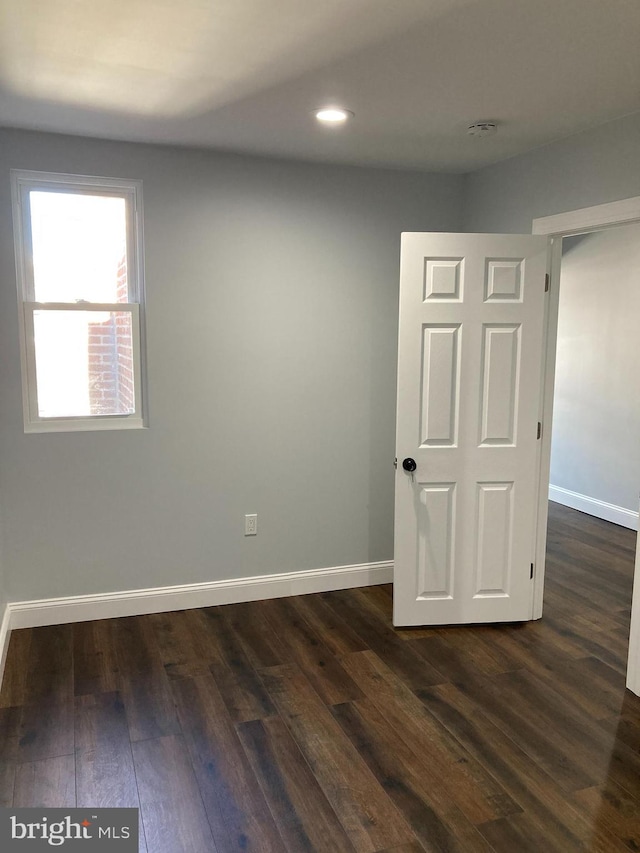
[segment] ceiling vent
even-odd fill
[[[483,121],[479,121],[470,125],[467,130],[468,135],[479,138],[493,135],[497,133],[497,126],[495,122]]]

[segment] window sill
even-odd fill
[[[140,417],[120,418],[116,417],[97,418],[57,419],[26,423],[24,429],[25,434],[70,432],[144,429],[148,428]]]

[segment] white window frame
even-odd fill
[[[58,432],[128,429],[139,429],[146,427],[145,406],[144,335],[144,290],[142,208],[142,181],[135,180],[18,170],[11,170],[12,198],[17,286],[18,292],[24,426],[25,433]],[[35,301],[32,240],[29,193],[35,190],[111,196],[125,199],[127,214],[127,278],[129,299],[128,303],[39,303]],[[134,369],[135,410],[131,415],[91,415],[72,417],[41,417],[38,412],[34,331],[34,314],[35,310],[58,311],[114,311],[131,313]]]

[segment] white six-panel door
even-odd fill
[[[529,620],[532,616],[532,565],[534,557],[539,466],[539,427],[542,389],[545,282],[548,266],[548,238],[526,235],[406,233],[402,236],[400,296],[394,580],[394,625],[424,625]],[[415,460],[415,472],[403,469],[404,459]]]

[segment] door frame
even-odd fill
[[[532,233],[536,235],[548,235],[551,239],[550,293],[547,308],[542,420],[543,426],[539,487],[538,521],[536,539],[536,569],[534,581],[533,619],[541,618],[543,605],[545,562],[548,512],[551,442],[558,318],[560,273],[563,237],[591,232],[640,221],[640,195],[622,200],[534,219],[532,225]],[[627,687],[640,696],[640,549],[640,532],[636,547],[636,553],[627,674]]]

